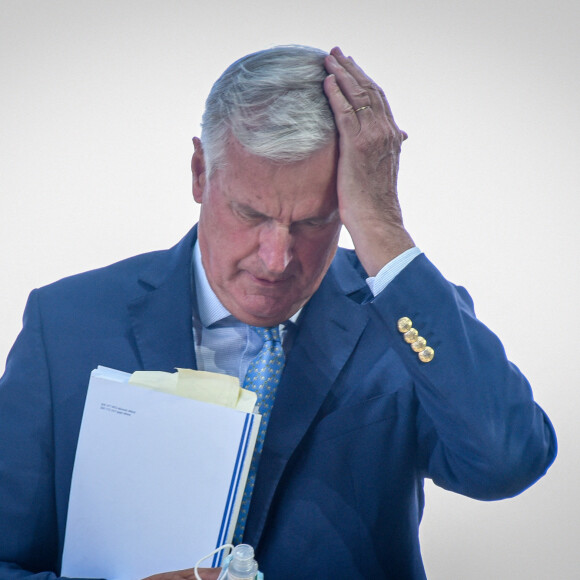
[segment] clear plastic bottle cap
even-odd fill
[[[228,580],[253,580],[258,572],[258,564],[254,558],[254,551],[252,546],[245,544],[239,544],[234,549],[232,553],[232,559],[229,565],[228,572]]]

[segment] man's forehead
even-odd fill
[[[274,152],[271,157],[261,156],[254,153],[233,136],[230,134],[225,144],[224,152],[222,157],[224,161],[223,166],[231,166],[234,164],[243,168],[248,164],[262,164],[270,167],[274,169],[283,169],[287,167],[294,167],[299,168],[307,162],[325,153],[333,158],[333,163],[335,170],[338,163],[338,143],[336,138],[334,137],[325,145],[320,148],[313,151],[295,155],[291,157],[289,155],[279,160]],[[275,150],[275,145],[272,145],[272,149]]]
[[[225,165],[214,172],[212,189],[217,187],[228,204],[234,211],[280,219],[290,222],[309,220],[333,221],[338,205],[336,190],[336,166],[334,160],[334,150],[318,151],[311,158],[293,163],[274,162],[250,154],[234,144],[231,148]]]

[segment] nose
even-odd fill
[[[292,259],[293,241],[292,236],[286,226],[274,223],[271,223],[266,225],[260,234],[260,239],[259,256],[267,271],[272,274],[282,274],[286,269]]]

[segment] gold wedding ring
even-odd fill
[[[359,113],[357,112],[370,108],[370,106],[364,106],[360,107],[354,110],[355,113]]]

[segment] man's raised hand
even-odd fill
[[[339,206],[342,221],[351,235],[358,256],[369,275],[374,276],[388,261],[415,245],[404,227],[397,192],[397,179],[401,146],[408,134],[398,128],[384,93],[350,57],[345,57],[339,48],[333,48],[325,62],[329,76],[325,79],[324,88],[334,114],[339,134],[339,154],[337,183]]]

